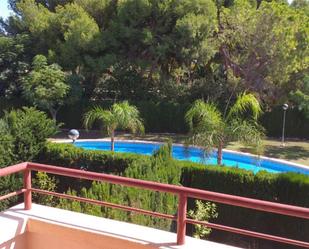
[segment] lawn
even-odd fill
[[[301,164],[308,165],[309,167],[309,141],[294,141],[296,140],[286,142],[284,147],[281,147],[281,141],[272,139],[267,139],[265,140],[264,141],[264,156],[272,157],[274,158],[278,158]],[[249,150],[238,143],[230,143],[226,148],[232,150],[250,152]]]
[[[309,166],[309,141],[287,140],[284,147],[281,147],[281,141],[274,139],[264,139],[264,156],[282,159],[297,163],[303,164]],[[158,133],[150,134],[152,133],[141,136],[135,136],[124,134],[118,134],[116,139],[126,139],[131,140],[131,139],[163,142],[172,139],[174,143],[184,143],[187,137],[186,135],[164,133],[156,134]],[[251,152],[250,149],[245,147],[238,143],[234,142],[229,144],[224,148],[227,149],[245,152]],[[87,139],[103,138],[99,131],[91,131],[89,132],[81,132],[81,139]],[[67,138],[66,131],[62,133],[58,134],[56,138]]]

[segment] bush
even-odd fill
[[[49,136],[54,135],[57,130],[57,127],[54,121],[48,119],[44,113],[32,108],[25,108],[18,110],[14,110],[10,112],[6,112],[0,122],[0,168],[6,166],[24,161],[29,161],[36,157],[45,144],[46,140]],[[0,195],[3,195],[21,188],[22,184],[22,177],[19,175],[14,175],[6,177],[0,179]],[[15,197],[0,203],[0,209],[5,209],[12,205],[16,204],[17,198]]]
[[[36,157],[40,151],[44,146],[47,138],[53,135],[58,131],[58,127],[54,121],[47,118],[46,114],[33,108],[28,108],[24,107],[24,108],[5,113],[3,120],[7,125],[9,133],[12,137],[14,146],[13,151],[14,157],[12,161],[16,162],[29,161]]]
[[[55,144],[49,143],[41,153],[38,158],[39,162],[93,171],[103,173],[110,173],[123,176],[165,183],[172,184],[179,184],[181,171],[175,161],[171,161],[169,156],[165,156],[171,152],[165,150],[170,150],[170,146],[163,146],[154,157],[144,156],[126,153],[115,153],[108,151],[93,151],[77,148],[70,144]],[[89,198],[120,204],[163,213],[175,214],[177,207],[177,196],[151,191],[105,183],[93,182],[90,185],[88,181],[72,180],[68,182],[66,178],[58,177],[60,184],[58,187],[58,191]],[[128,221],[139,224],[170,230],[171,225],[171,221],[121,211],[104,207],[100,207],[68,200],[60,200],[59,207],[67,209],[124,221]]]
[[[13,138],[10,133],[7,123],[2,120],[0,120],[0,168],[6,167],[12,163],[13,154],[13,150],[14,144]]]
[[[265,172],[261,172],[254,174],[249,171],[225,167],[217,167],[201,166],[188,163],[182,167],[182,178],[181,183],[186,186],[201,189],[235,195],[300,206],[309,207],[309,198],[307,198],[309,191],[309,177],[305,175],[293,173],[279,174],[273,174]],[[233,207],[228,205],[218,204],[217,209],[219,215],[216,221],[225,225],[252,230],[265,233],[306,241],[309,230],[309,225],[308,221],[286,216],[284,216],[237,207]],[[249,248],[253,247],[258,248],[283,248],[283,244],[268,242],[270,241],[260,240],[219,231],[214,231],[210,236],[210,239],[233,244],[237,241],[236,245],[242,247]],[[187,205],[190,207],[194,206],[193,200]],[[285,244],[285,248],[295,248]]]

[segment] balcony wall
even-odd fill
[[[186,237],[186,244],[182,246],[176,246],[176,234],[147,227],[97,217],[69,211],[34,204],[31,210],[23,210],[23,205],[18,205],[0,214],[0,249],[98,249],[137,249],[158,248],[175,249],[173,248],[192,249],[206,248],[219,249],[235,249],[235,247],[228,246],[208,241],[195,239],[190,237]]]

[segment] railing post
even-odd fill
[[[179,194],[178,210],[177,221],[177,245],[182,245],[185,243],[186,229],[186,222],[187,204],[187,197],[186,195],[182,193],[183,194]]]
[[[24,194],[24,206],[25,210],[30,210],[32,205],[32,201],[31,184],[31,171],[30,169],[26,169],[24,172],[24,187],[26,190],[26,192]]]

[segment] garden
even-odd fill
[[[258,160],[267,157],[284,160],[293,165],[309,171],[309,27],[309,2],[302,0],[295,0],[291,3],[283,1],[260,1],[238,0],[233,1],[193,0],[126,0],[122,1],[102,0],[9,0],[8,5],[12,12],[8,19],[0,18],[0,168],[26,161],[30,161],[177,185],[305,207],[309,207],[309,175],[302,171],[288,172],[253,171],[239,167],[230,167],[226,162],[227,149],[241,156],[247,153]],[[34,176],[34,185],[42,189],[116,203],[173,215],[177,212],[177,198],[171,195],[108,184],[39,173]],[[309,231],[308,221],[213,203],[190,200],[188,204],[188,216],[222,224],[306,241]],[[54,197],[35,194],[34,201],[42,204],[167,230],[176,231],[174,222]],[[281,244],[189,225],[186,234],[247,248],[283,248]],[[160,143],[146,155],[117,151],[119,140]],[[172,156],[177,144],[185,149],[196,148],[202,150],[202,161],[179,160]],[[0,194],[12,192],[22,184],[20,174],[0,179]],[[108,145],[103,151],[78,147],[79,139],[103,139]],[[4,210],[20,201],[17,197],[0,202],[0,209]],[[71,128],[79,131],[77,142],[65,141]],[[207,161],[212,155],[213,161]]]

